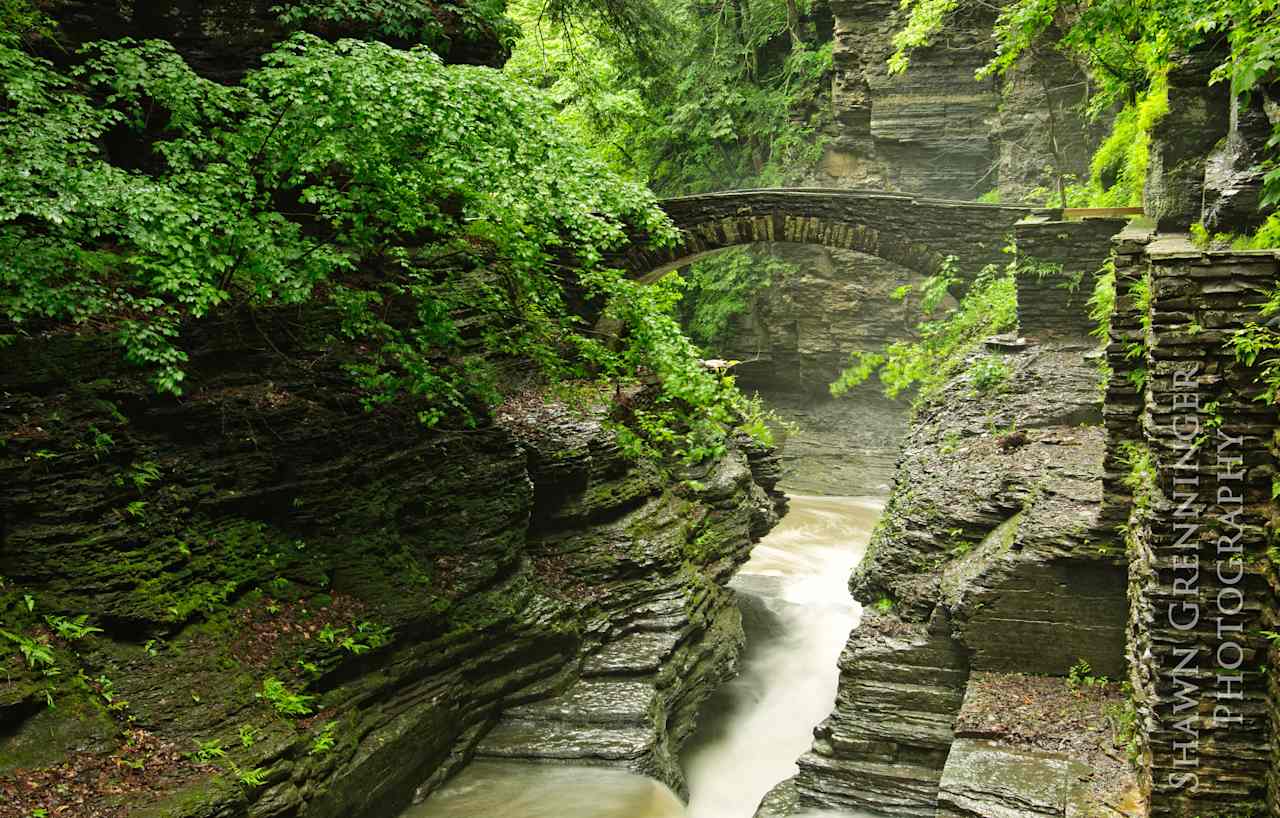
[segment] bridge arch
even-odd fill
[[[759,242],[784,242],[810,244],[867,253],[926,275],[935,274],[946,257],[955,255],[962,271],[974,274],[987,264],[1007,262],[1004,250],[1016,222],[1035,212],[1035,208],[928,199],[878,191],[815,189],[774,189],[733,191],[673,198],[659,203],[682,233],[682,241],[676,247],[654,250],[635,242],[613,261],[640,280],[653,280],[671,270],[728,247]]]

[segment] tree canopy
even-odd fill
[[[674,318],[670,292],[633,285],[601,263],[634,229],[664,243],[674,232],[645,186],[621,179],[561,127],[548,96],[495,69],[444,64],[430,49],[294,33],[236,86],[198,77],[166,41],[91,42],[64,69],[30,53],[23,41],[42,21],[10,15],[0,44],[0,341],[60,328],[116,335],[130,360],[148,368],[159,391],[182,393],[186,375],[185,326],[219,308],[310,304],[334,311],[341,334],[367,353],[349,366],[367,407],[409,400],[425,424],[473,422],[499,397],[489,364],[502,356],[531,360],[551,379],[658,375],[663,392],[643,440],[667,439],[693,460],[717,450],[745,406],[730,381],[703,370]],[[624,327],[617,345],[594,333],[578,303],[597,302]]]

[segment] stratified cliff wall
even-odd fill
[[[0,683],[0,788],[63,768],[105,764],[139,816],[385,816],[406,804],[420,784],[428,789],[476,751],[522,756],[489,730],[518,718],[538,722],[537,755],[624,766],[683,787],[674,756],[713,685],[732,669],[741,636],[738,612],[724,583],[778,516],[776,460],[765,450],[740,440],[721,459],[688,471],[626,458],[601,420],[605,404],[567,404],[531,388],[513,395],[494,421],[470,430],[427,431],[408,410],[363,411],[343,364],[354,352],[333,341],[331,317],[282,310],[210,319],[192,331],[188,394],[180,400],[155,396],[113,343],[52,336],[0,351],[5,383],[0,404],[0,612],[5,632],[49,646],[48,665],[7,654]],[[588,706],[579,720],[534,704],[560,695],[571,700],[589,687],[622,710]],[[86,614],[101,633],[61,635],[53,623]],[[187,760],[178,756],[211,741],[228,754]],[[553,739],[579,728],[596,731],[557,753]],[[72,799],[48,790],[50,815]],[[290,694],[312,697],[290,716]]]
[[[1032,190],[1055,191],[1058,174],[1084,178],[1101,131],[1086,121],[1079,104],[1088,97],[1086,79],[1074,65],[1053,51],[1026,55],[1004,78],[978,80],[974,74],[995,55],[991,34],[995,11],[973,7],[950,16],[945,37],[911,55],[907,71],[890,76],[887,66],[894,34],[906,23],[898,2],[831,0],[835,26],[834,116],[825,152],[814,177],[817,182],[849,187],[869,187],[969,201],[996,189],[1004,201],[1021,202]]]

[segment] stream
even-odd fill
[[[792,495],[789,514],[761,541],[730,585],[738,591],[748,643],[736,678],[722,687],[703,708],[699,728],[681,756],[692,796],[687,807],[662,783],[620,770],[482,761],[473,763],[436,794],[405,812],[401,818],[751,818],[764,794],[796,772],[795,760],[812,745],[812,728],[831,711],[837,684],[836,659],[862,611],[847,592],[847,579],[865,551],[870,534],[883,507],[879,498]]]

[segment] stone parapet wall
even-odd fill
[[[1115,515],[1122,500],[1127,503],[1131,611],[1129,657],[1153,816],[1201,816],[1239,814],[1263,798],[1267,771],[1271,766],[1272,719],[1268,717],[1268,681],[1261,672],[1267,645],[1258,631],[1274,619],[1274,596],[1267,582],[1267,527],[1276,459],[1271,443],[1276,428],[1274,408],[1258,402],[1257,373],[1237,363],[1227,343],[1233,331],[1256,318],[1256,306],[1277,280],[1277,260],[1269,253],[1203,252],[1179,237],[1128,234],[1117,243],[1117,303],[1108,354],[1113,370],[1108,398],[1108,491],[1116,490],[1105,512]]]
[[[1033,340],[1091,344],[1090,336],[1095,325],[1089,315],[1088,301],[1112,251],[1112,238],[1123,229],[1126,220],[1118,218],[1089,219],[1081,221],[1062,221],[1043,216],[1033,216],[1019,222],[1015,227],[1018,267],[1017,291],[1019,331]]]
[[[658,275],[726,247],[763,242],[812,244],[870,254],[927,275],[936,272],[948,256],[954,256],[962,274],[974,275],[987,264],[1005,264],[1008,259],[1004,252],[1015,223],[1034,212],[1033,208],[931,199],[874,191],[826,189],[775,189],[724,192],[668,199],[659,203],[684,236],[676,247],[656,250],[644,247],[644,236],[634,236],[631,245],[608,262],[642,278]]]

